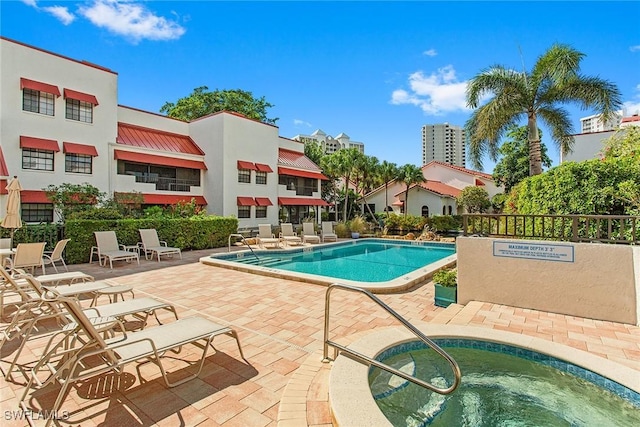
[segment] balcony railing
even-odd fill
[[[463,214],[463,235],[480,235],[484,236],[580,242],[597,242],[623,244],[640,244],[640,216],[610,215],[531,215],[509,214]]]
[[[199,182],[195,180],[179,179],[174,178],[160,177],[155,174],[136,174],[134,174],[136,183],[150,183],[155,184],[155,190],[190,192],[191,190],[191,186],[200,186]]]

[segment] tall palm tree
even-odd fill
[[[339,173],[344,182],[344,186],[343,190],[345,195],[343,211],[343,221],[347,220],[349,185],[353,172],[354,166],[357,158],[363,155],[361,152],[354,148],[348,148],[346,149],[342,149],[334,153]]]
[[[388,219],[389,213],[387,209],[388,205],[388,186],[389,182],[393,180],[398,178],[399,172],[398,166],[394,163],[389,162],[385,160],[381,164],[379,170],[379,175],[381,180],[385,186],[385,209],[384,207]]]
[[[607,120],[621,107],[620,92],[614,84],[601,78],[580,75],[580,62],[585,55],[569,46],[561,44],[555,44],[539,58],[530,72],[508,69],[500,65],[496,65],[482,71],[469,82],[466,93],[467,105],[475,110],[465,125],[468,141],[470,158],[475,167],[482,168],[481,158],[483,154],[489,154],[492,159],[496,160],[499,141],[509,126],[517,124],[520,119],[527,118],[530,165],[530,176],[542,173],[540,145],[537,120],[541,119],[550,129],[552,138],[564,153],[570,151],[574,142],[573,131],[568,112],[561,105],[567,103],[577,103],[584,109],[593,107],[603,116],[603,120]],[[487,94],[494,97],[478,108],[479,103]]]
[[[320,165],[324,174],[329,178],[330,182],[330,187],[329,191],[332,193],[332,197],[335,214],[335,218],[337,221],[338,211],[338,202],[337,187],[336,182],[340,177],[340,170],[337,157],[333,154],[323,156],[320,161]]]
[[[366,200],[366,194],[370,192],[375,187],[378,182],[378,176],[377,172],[380,165],[378,158],[374,156],[363,155],[356,163],[355,171],[357,178],[357,186],[356,190],[362,197],[364,206],[363,211],[367,209],[370,215],[375,218],[375,216],[368,204]]]
[[[424,182],[426,181],[426,179],[421,168],[412,164],[406,164],[400,168],[399,173],[399,180],[406,185],[404,205],[404,216],[407,217],[408,207],[408,197],[409,189],[412,185]]]

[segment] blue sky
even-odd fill
[[[352,140],[365,143],[365,153],[398,164],[421,164],[421,126],[441,122],[462,126],[470,115],[464,96],[466,82],[484,68],[498,64],[513,68],[530,70],[538,56],[555,43],[569,44],[586,55],[582,63],[582,73],[607,79],[619,86],[628,115],[640,112],[640,30],[637,25],[640,2],[598,2],[594,1],[552,2],[365,2],[281,2],[155,1],[81,0],[71,1],[3,0],[0,4],[0,32],[3,36],[80,60],[86,60],[119,72],[119,104],[158,113],[165,101],[174,102],[198,87],[247,90],[275,105],[268,114],[279,119],[280,136],[291,137],[321,129],[332,137],[344,131]],[[593,111],[569,107],[576,133],[580,117],[591,115]],[[555,165],[558,161],[558,150],[545,133],[543,137]],[[484,171],[492,172],[493,162],[484,160]]]

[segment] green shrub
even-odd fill
[[[440,285],[444,287],[453,287],[457,286],[457,269],[449,269],[447,270],[443,269],[437,271],[433,276],[433,282]]]
[[[351,237],[350,235],[350,231],[346,223],[341,222],[336,224],[335,224],[333,229],[335,233],[338,237],[343,238]]]

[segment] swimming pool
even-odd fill
[[[449,396],[439,395],[376,368],[371,369],[369,379],[372,392],[378,406],[394,426],[450,426],[455,425],[484,426],[507,425],[558,426],[640,426],[640,394],[587,370],[550,356],[514,346],[470,339],[438,339],[434,341],[456,360],[463,374],[459,388]],[[449,382],[450,370],[434,352],[421,342],[414,341],[393,347],[380,354],[377,359],[391,366],[409,371],[416,377],[444,386]]]
[[[447,243],[408,241],[399,241],[383,239],[362,239],[325,245],[281,250],[269,250],[255,251],[255,255],[248,251],[215,255],[199,260],[204,263],[258,273],[329,285],[337,281],[373,290],[405,289],[426,278],[436,270],[455,263],[455,245]]]

